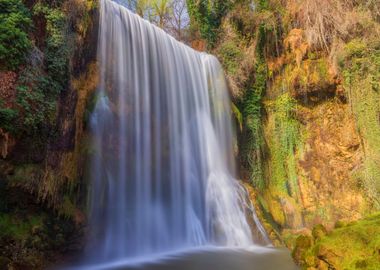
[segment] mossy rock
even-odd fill
[[[298,237],[295,247],[292,254],[294,258],[300,265],[306,269],[309,267],[315,267],[318,269],[364,269],[371,270],[380,269],[380,212],[361,220],[347,224],[341,227],[336,228],[327,234],[323,226],[318,225],[313,228],[313,235],[315,239],[314,243],[312,237],[302,236]]]
[[[341,250],[337,250],[327,244],[323,243],[320,243],[316,245],[315,252],[316,257],[334,267],[334,269],[340,269],[340,266],[342,262],[344,255]]]
[[[278,201],[274,198],[273,198],[268,202],[270,213],[273,219],[280,227],[284,227],[286,223],[286,219],[282,208],[280,202]]]
[[[314,239],[320,239],[327,234],[327,230],[326,229],[322,224],[319,224],[315,226],[314,227],[312,231],[312,236],[313,234]]]
[[[334,226],[335,229],[341,228],[345,227],[348,223],[344,221],[339,220],[339,221],[336,222]]]
[[[313,244],[313,240],[311,236],[305,235],[301,235],[297,237],[294,250],[293,249],[292,255],[296,262],[297,262],[302,265],[303,264],[304,264],[306,253],[312,246]]]

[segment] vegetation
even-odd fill
[[[300,138],[299,123],[294,117],[297,104],[295,100],[286,93],[277,97],[275,101],[266,103],[266,109],[271,115],[268,125],[270,130],[268,136],[268,142],[272,159],[270,168],[271,184],[278,190],[298,200],[299,194],[296,170],[296,163],[297,155],[296,150],[301,142]]]
[[[264,187],[263,160],[264,141],[262,127],[262,98],[265,93],[266,87],[266,64],[262,58],[256,65],[255,71],[256,69],[255,81],[252,86],[247,92],[243,107],[244,120],[247,134],[247,145],[245,149],[246,152],[245,156],[251,169],[251,180],[256,187],[262,190]]]
[[[75,193],[80,182],[72,173],[75,169],[75,176],[79,174],[77,167],[78,158],[64,136],[66,131],[61,119],[65,119],[65,126],[75,115],[58,115],[58,108],[66,110],[67,106],[74,109],[70,114],[75,114],[75,104],[78,93],[69,87],[70,80],[79,75],[73,72],[74,67],[78,73],[84,63],[83,59],[92,53],[87,51],[85,56],[80,50],[90,47],[85,42],[93,19],[90,14],[95,6],[94,1],[53,1],[43,0],[28,2],[20,0],[0,0],[0,189],[0,269],[42,269],[55,254],[62,253],[72,237],[81,233],[79,226],[74,226],[78,220],[78,200]],[[68,134],[75,139],[75,124],[73,133]],[[63,104],[61,100],[66,100],[67,104]]]
[[[360,221],[346,224],[342,223],[337,223],[338,227],[328,234],[322,225],[318,225],[313,230],[313,237],[302,235],[297,238],[293,252],[293,256],[302,267],[304,269],[308,269],[308,267],[315,267],[319,269],[379,269],[380,265],[378,251],[380,240],[379,236],[380,230],[380,214],[374,214]]]
[[[234,74],[237,70],[239,68],[239,64],[242,60],[244,55],[243,54],[241,50],[238,46],[236,41],[228,41],[220,46],[220,48],[218,48],[218,55],[220,55],[220,60],[225,68],[227,73]]]
[[[379,6],[372,1],[287,1],[264,0],[251,3],[240,1],[229,6],[212,38],[202,35],[224,66],[230,84],[233,101],[243,118],[241,131],[238,135],[239,157],[257,193],[255,197],[266,219],[277,232],[311,226],[317,223],[331,224],[339,216],[333,208],[357,207],[358,215],[347,215],[347,219],[359,218],[379,208],[380,167],[379,148],[380,125],[379,72],[379,43],[380,37]],[[330,148],[331,137],[341,136],[343,141],[345,134],[334,134],[323,126],[332,118],[322,113],[324,108],[342,116],[333,118],[345,119],[346,123],[337,123],[338,126],[352,123],[343,116],[352,113],[352,121],[361,144],[356,145],[356,139],[352,139],[347,152],[339,147],[334,157],[327,153],[330,165],[324,160],[322,147]],[[329,177],[325,170],[340,174],[342,170],[333,159],[342,159],[353,164],[346,170],[344,188],[337,182],[340,176]],[[338,201],[327,202],[330,195],[348,188],[351,192],[346,196],[357,202],[356,206],[350,206]],[[210,29],[206,19],[198,20],[192,14],[193,23],[200,29]],[[315,192],[329,192],[329,195],[313,196]],[[322,196],[326,198],[322,203],[316,199]]]
[[[38,50],[36,47],[29,57],[31,59],[19,73],[16,89],[16,103],[11,107],[1,107],[0,114],[3,120],[0,125],[0,128],[18,135],[24,134],[42,136],[45,141],[50,134],[49,130],[53,129],[56,116],[56,105],[58,94],[66,88],[68,77],[68,54],[67,35],[66,26],[67,28],[66,15],[58,8],[51,8],[46,4],[39,2],[33,8],[33,16],[41,16],[46,22],[46,34],[45,46],[43,55],[38,55]],[[3,40],[0,43],[4,48],[4,59],[8,59],[13,62],[6,63],[5,67],[9,68],[13,68],[20,64],[27,54],[31,46],[26,32],[31,25],[30,13],[21,2],[22,1],[4,1],[0,3],[4,8],[7,13],[1,17],[4,22],[1,27],[5,26],[10,33],[19,33],[21,38],[15,40],[15,36],[7,36],[7,32],[2,33]],[[18,45],[14,46],[14,41],[29,45]],[[8,50],[5,50],[9,41],[12,44]]]
[[[379,120],[380,108],[380,49],[379,44],[367,44],[365,40],[355,39],[346,45],[343,53],[341,65],[343,71],[345,86],[348,92],[349,101],[357,124],[358,131],[363,139],[363,146],[365,153],[364,162],[361,168],[354,174],[378,209],[380,205],[380,142],[379,138],[380,134],[380,124]]]
[[[139,15],[144,18],[148,20],[152,23],[163,29],[175,37],[183,41],[188,41],[189,39],[188,33],[189,27],[189,18],[187,10],[186,0],[126,0],[121,2],[130,9],[134,11]]]
[[[221,0],[212,1],[206,0],[197,1],[191,0],[187,0],[187,5],[189,14],[192,21],[192,25],[198,29],[200,33],[202,38],[206,40],[209,47],[213,47],[215,44],[218,38],[219,27],[223,18],[232,6],[233,2],[229,0],[225,1]]]
[[[28,36],[28,32],[30,29],[32,23],[30,13],[21,0],[0,0],[0,67],[8,69],[15,69],[19,68],[19,65],[23,63],[28,52],[31,47],[31,42]]]
[[[15,124],[16,120],[18,116],[18,112],[16,110],[9,108],[4,108],[0,103],[0,119],[1,127],[6,130],[12,132],[14,132],[17,127]]]

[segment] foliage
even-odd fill
[[[237,70],[243,58],[243,54],[241,49],[237,46],[236,42],[232,41],[228,41],[228,42],[221,44],[223,45],[218,48],[218,55],[220,56],[220,60],[222,63],[228,74],[234,74]]]
[[[236,119],[240,130],[240,132],[243,128],[243,118],[242,114],[237,106],[232,102],[231,103],[231,108],[232,112]]]
[[[27,133],[32,134],[39,130],[44,126],[48,126],[52,125],[55,119],[56,99],[57,94],[55,82],[50,78],[39,73],[38,70],[30,69],[25,69],[21,74],[19,80],[19,85],[17,89],[17,104],[19,108],[21,117],[20,130]]]
[[[32,234],[32,230],[42,226],[43,222],[42,217],[34,215],[23,217],[19,217],[11,214],[7,214],[3,213],[4,214],[0,214],[0,237],[10,237],[16,240],[25,240]]]
[[[297,239],[295,248],[293,252],[294,257],[301,266],[305,269],[309,267],[316,267],[320,268],[324,265],[334,269],[380,269],[380,262],[378,259],[378,250],[380,242],[380,214],[375,214],[362,220],[350,223],[346,225],[341,225],[330,233],[326,234],[324,232],[313,239],[306,236],[301,236]]]
[[[122,5],[135,12],[142,17],[161,28],[180,40],[184,41],[188,38],[186,35],[189,25],[189,20],[187,12],[186,0],[118,0],[116,1],[122,4]]]
[[[0,104],[0,128],[5,129],[3,130],[9,131],[11,132],[15,130],[15,123],[18,116],[18,112],[16,110],[9,108],[3,108],[1,105],[1,101]]]
[[[256,74],[255,75],[255,80],[251,88],[248,90],[244,99],[243,108],[244,121],[247,134],[247,145],[245,148],[245,154],[246,160],[250,166],[251,172],[251,180],[256,187],[260,189],[264,189],[263,161],[264,138],[262,128],[262,98],[265,93],[266,88],[267,68],[263,58],[260,58],[255,67]]]
[[[218,37],[219,28],[221,24],[222,19],[226,14],[228,10],[232,7],[233,3],[231,0],[217,0],[213,1],[209,0],[202,0],[198,1],[192,0],[187,0],[187,5],[189,14],[193,24],[197,24],[201,35],[207,42],[209,47],[214,47]]]
[[[68,81],[69,53],[69,48],[67,44],[67,23],[65,14],[58,8],[52,8],[39,2],[34,6],[33,15],[38,16],[43,16],[46,20],[46,29],[47,33],[43,63],[29,63],[20,71],[17,83],[17,90],[16,105],[11,109],[3,109],[0,113],[1,117],[5,119],[6,123],[10,123],[11,120],[15,120],[12,125],[6,125],[5,128],[13,133],[35,135],[45,140],[50,135],[56,116],[56,105],[58,94],[65,89]]]
[[[294,198],[298,199],[298,187],[296,171],[296,149],[300,141],[299,122],[294,118],[294,114],[297,105],[296,101],[288,95],[288,92],[276,98],[274,102],[269,102],[266,107],[270,114],[272,119],[268,120],[268,125],[270,129],[268,141],[270,147],[271,165],[270,176],[271,174],[271,183],[278,188],[278,190],[284,191]]]
[[[343,54],[341,63],[344,79],[345,88],[348,94],[349,100],[357,125],[358,131],[362,139],[362,144],[365,154],[364,163],[361,169],[355,173],[367,193],[377,207],[380,207],[379,197],[380,193],[380,123],[379,119],[380,111],[380,48],[375,45],[367,44],[364,40],[354,39],[346,45]]]
[[[53,88],[52,92],[60,92],[66,85],[68,77],[69,57],[69,48],[67,42],[67,19],[65,14],[58,8],[51,8],[46,5],[39,3],[34,6],[33,13],[35,15],[43,15],[47,21],[46,30],[48,34],[46,42],[46,47],[45,54],[47,70],[52,79],[51,81]]]
[[[24,5],[21,0],[0,0],[0,63],[9,69],[16,69],[24,60],[27,53],[31,46],[31,43],[28,37],[28,31],[31,25],[31,20],[29,10]]]

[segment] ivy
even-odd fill
[[[219,29],[221,22],[223,18],[226,14],[228,10],[232,7],[233,2],[230,0],[217,0],[213,1],[209,0],[202,0],[198,1],[192,0],[187,0],[187,6],[190,17],[198,26],[201,36],[201,37],[207,41],[209,47],[214,47],[218,37]]]
[[[247,135],[247,145],[245,149],[245,154],[246,162],[249,164],[251,173],[251,180],[256,187],[260,189],[264,188],[263,161],[264,140],[262,126],[262,99],[266,89],[267,67],[264,59],[260,57],[255,66],[255,80],[252,86],[246,92],[246,96],[244,99],[243,108],[243,113],[246,133]]]

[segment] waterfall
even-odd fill
[[[253,235],[249,219],[258,222],[256,217],[247,217],[245,191],[235,178],[233,150],[233,133],[230,111],[230,101],[223,71],[217,59],[211,55],[200,53],[177,41],[163,31],[111,0],[100,0],[100,25],[98,47],[100,78],[95,108],[91,116],[90,123],[93,136],[93,156],[91,161],[90,220],[91,232],[88,243],[88,253],[94,262],[104,262],[148,256],[163,252],[209,245],[236,247],[247,247],[253,244]]]

